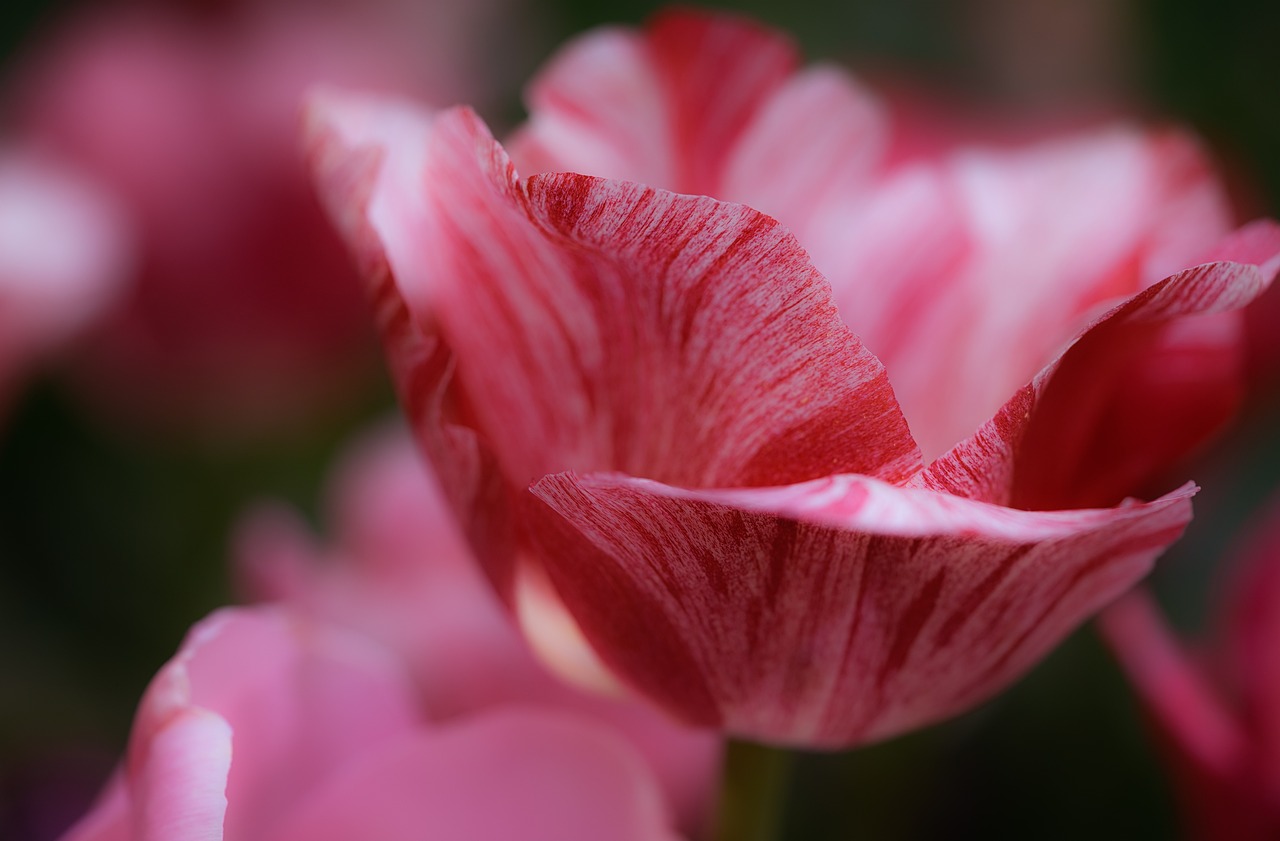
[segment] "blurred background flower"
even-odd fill
[[[618,734],[596,721],[558,711],[514,707],[478,713],[462,721],[436,721],[424,715],[397,657],[369,641],[280,607],[220,610],[195,625],[174,657],[161,668],[141,699],[125,757],[97,803],[67,836],[68,841],[211,838],[267,841],[372,838],[394,841],[432,837],[498,841],[508,839],[674,841],[671,813],[650,771]]]
[[[19,390],[34,368],[91,324],[125,292],[130,269],[128,225],[124,213],[112,196],[72,171],[60,167],[30,149],[0,149],[0,417],[12,393]]]
[[[1145,588],[1137,588],[1106,611],[1098,622],[1106,640],[1111,645],[1150,721],[1156,747],[1168,762],[1168,774],[1179,795],[1179,809],[1193,838],[1271,839],[1280,831],[1280,660],[1275,656],[1280,639],[1280,499],[1263,508],[1247,539],[1221,557],[1215,596],[1209,608],[1214,622],[1202,639],[1186,642],[1173,633]]]
[[[234,406],[182,411],[177,398],[148,403],[128,376],[86,398],[87,381],[105,382],[116,355],[83,339],[80,361],[57,350],[80,389],[68,397],[65,377],[46,376],[11,394],[0,442],[0,823],[0,838],[52,839],[91,797],[124,743],[136,699],[195,619],[232,597],[224,558],[232,523],[250,500],[266,494],[290,500],[315,521],[325,467],[348,434],[392,405],[371,350],[346,393],[301,413],[263,411],[275,433],[211,442],[234,424],[205,422]],[[879,87],[902,92],[899,108],[919,118],[918,135],[926,144],[938,120],[982,136],[1023,116],[1043,125],[1072,125],[1103,115],[1134,113],[1191,123],[1223,167],[1239,218],[1280,212],[1280,110],[1275,109],[1274,46],[1280,35],[1280,6],[1261,0],[1033,0],[857,0],[723,3],[793,32],[809,58],[843,61]],[[1126,683],[1088,629],[1075,637],[1013,690],[956,722],[852,753],[803,755],[795,766],[784,826],[787,838],[1164,838],[1178,835],[1174,798],[1158,759],[1149,751]],[[520,17],[483,3],[410,3],[387,13],[402,22],[379,61],[401,54],[397,43],[436,45],[409,53],[426,97],[482,97],[490,123],[506,127],[520,118],[519,84],[562,38],[603,22],[638,23],[658,7],[648,0],[531,0]],[[1193,636],[1206,609],[1205,593],[1226,544],[1280,476],[1278,348],[1280,297],[1276,290],[1255,309],[1254,406],[1232,435],[1187,472],[1203,486],[1186,539],[1159,563],[1152,585],[1176,627]],[[36,119],[21,103],[49,49],[144,14],[135,3],[124,18],[86,0],[11,0],[0,12],[4,104],[0,132],[7,145],[31,132]],[[244,42],[239,60],[226,59],[226,45],[244,36],[247,5],[204,0],[165,8],[185,40],[174,65],[189,68],[166,82],[145,78],[155,96],[193,82],[221,91],[279,56],[266,34]],[[195,148],[231,135],[237,156],[274,131],[279,112],[258,119],[193,117]],[[144,159],[143,176],[176,165],[191,185],[199,175],[215,197],[241,190],[217,155],[197,167],[160,144]],[[275,207],[307,206],[307,195],[287,186],[291,138],[261,143],[263,183],[284,185]],[[362,331],[336,306],[297,312],[319,328],[296,328],[304,340],[340,323],[360,349]],[[50,165],[97,185],[100,171],[76,161],[68,145]],[[172,330],[167,341],[226,337],[203,319],[189,315],[191,336]],[[274,109],[300,78],[296,75],[242,110]],[[228,378],[232,389],[258,380],[259,356]],[[230,228],[259,210],[230,201]],[[151,359],[150,382],[168,375],[164,356]],[[256,384],[255,393],[270,402],[284,394]],[[181,219],[150,211],[159,224],[179,226]],[[297,11],[282,7],[261,19],[284,19]],[[313,245],[304,225],[287,235]],[[130,63],[155,56],[127,49]],[[45,80],[71,70],[44,67]],[[324,15],[351,14],[330,2]]]
[[[476,53],[497,51],[490,14],[509,22],[515,10],[507,2],[414,4],[399,2],[309,4],[278,1],[222,3],[212,8],[99,7],[81,12],[23,47],[7,80],[8,131],[49,156],[91,174],[118,204],[131,226],[136,278],[116,306],[91,327],[69,365],[75,384],[96,412],[108,412],[150,432],[229,439],[275,432],[341,408],[366,391],[377,364],[360,287],[318,207],[297,153],[297,103],[310,84],[339,83],[409,94],[431,101],[484,100],[503,63],[473,64]]]

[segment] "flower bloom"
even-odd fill
[[[408,4],[387,3],[316,5],[238,1],[201,13],[171,9],[100,11],[76,17],[19,63],[5,90],[10,124],[19,139],[88,173],[128,215],[132,229],[136,283],[96,324],[74,369],[77,384],[101,407],[131,420],[225,435],[275,429],[349,397],[375,369],[375,348],[359,283],[321,210],[296,149],[297,114],[303,89],[317,82],[345,82],[434,98],[458,96],[453,68],[438,66],[438,56],[458,56],[458,47],[434,50],[414,39]],[[466,33],[437,20],[440,38],[464,43]],[[471,13],[444,2],[431,8],[464,16]]]
[[[732,19],[672,13],[640,33],[608,29],[572,44],[530,88],[531,122],[511,141],[517,163],[467,109],[430,113],[400,103],[338,94],[318,95],[309,114],[310,154],[324,194],[372,286],[382,332],[408,415],[496,589],[536,635],[545,603],[567,614],[609,674],[693,722],[772,742],[836,747],[889,736],[963,710],[1009,684],[1078,624],[1136,582],[1190,519],[1191,485],[1143,503],[1129,497],[1226,422],[1239,399],[1237,313],[1268,284],[1280,261],[1280,227],[1261,222],[1212,245],[1227,226],[1207,169],[1188,140],[1123,128],[1014,151],[960,152],[913,166],[883,163],[888,128],[870,97],[836,69],[797,70],[790,46],[770,32]]]
[[[190,841],[225,838],[229,841],[349,841],[355,839],[465,838],[486,841],[504,839],[673,841],[661,795],[642,762],[610,731],[573,716],[528,710],[497,711],[440,727],[422,718],[411,686],[394,659],[365,640],[276,608],[222,610],[194,627],[178,654],[156,676],[140,703],[124,764],[90,813],[64,836],[65,841]]]
[[[128,267],[127,226],[111,198],[85,178],[30,150],[2,149],[0,153],[0,411],[8,402],[12,392],[38,358],[62,346],[100,314],[123,290]]]
[[[1280,662],[1275,655],[1280,642],[1280,503],[1272,503],[1262,524],[1239,558],[1229,564],[1235,578],[1219,611],[1223,633],[1207,650],[1197,651],[1181,642],[1165,623],[1152,597],[1136,590],[1102,613],[1099,624],[1160,736],[1182,804],[1196,838],[1271,839],[1280,831]]]
[[[265,504],[246,517],[239,534],[236,562],[245,591],[259,598],[287,603],[301,614],[368,634],[399,654],[414,681],[418,698],[433,722],[461,721],[491,711],[535,709],[568,713],[597,722],[624,736],[651,767],[683,831],[697,838],[709,825],[718,785],[721,741],[717,732],[687,728],[642,702],[583,692],[556,680],[534,657],[483,578],[405,429],[378,429],[355,446],[333,475],[327,508],[332,538],[329,546],[319,545],[294,510]]]

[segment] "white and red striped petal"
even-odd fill
[[[626,681],[692,721],[722,727],[730,732],[799,745],[838,747],[890,736],[959,711],[994,694],[1026,670],[1075,627],[1146,574],[1154,558],[1180,535],[1190,516],[1190,488],[1151,503],[1073,512],[1023,512],[847,475],[776,489],[693,491],[622,476],[562,474],[545,478],[532,489],[547,509],[531,519],[536,547],[560,594],[605,663]]]
[[[1205,441],[1232,417],[1243,395],[1243,372],[1238,311],[1266,289],[1280,266],[1280,225],[1262,220],[1239,231],[1209,252],[1215,261],[1181,271],[1134,296],[1096,320],[1076,341],[1005,404],[992,420],[940,458],[915,480],[918,485],[1030,511],[1111,504],[1161,478],[1161,472]]]
[[[462,110],[411,120],[401,111],[331,100],[314,113],[314,156],[335,201],[342,205],[342,191],[363,190],[367,199],[348,225],[380,285],[385,335],[401,348],[417,343],[417,361],[400,369],[401,390],[412,406],[448,406],[476,432],[508,486],[518,490],[546,474],[569,470],[616,470],[690,486],[758,485],[810,479],[836,472],[858,472],[900,482],[918,469],[918,456],[881,367],[837,317],[826,285],[794,239],[778,223],[746,207],[567,173],[519,180],[505,155],[474,116]],[[352,179],[349,167],[373,154],[384,156],[378,174]],[[373,153],[361,151],[384,128]]]

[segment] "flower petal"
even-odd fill
[[[355,638],[289,618],[282,610],[221,610],[193,628],[180,653],[159,672],[143,697],[131,737],[127,764],[136,820],[150,821],[144,796],[149,791],[166,804],[165,810],[208,812],[212,807],[185,806],[169,788],[149,789],[145,786],[168,786],[162,781],[146,783],[155,770],[154,762],[177,763],[171,773],[185,772],[181,738],[213,739],[215,734],[203,721],[214,717],[235,736],[235,753],[229,774],[223,770],[227,837],[249,837],[248,827],[266,834],[303,792],[355,755],[414,726],[418,719],[409,682],[385,653]],[[175,722],[187,722],[174,731]],[[192,788],[192,796],[205,790]]]
[[[1100,615],[1098,625],[1144,705],[1167,736],[1172,739],[1180,756],[1211,776],[1227,780],[1237,773],[1248,750],[1244,732],[1200,670],[1166,625],[1150,595],[1139,588],[1120,599]]]
[[[343,234],[368,285],[375,318],[403,407],[432,463],[468,539],[495,587],[505,596],[511,582],[514,539],[507,510],[509,494],[491,453],[482,445],[475,431],[456,419],[461,409],[449,392],[455,366],[452,352],[430,324],[422,325],[413,317],[393,275],[388,253],[396,253],[398,273],[413,277],[431,270],[418,259],[425,255],[413,246],[413,231],[430,225],[423,202],[425,191],[395,187],[421,181],[434,115],[408,103],[355,96],[321,88],[312,95],[304,112],[304,141],[317,184],[332,219]]]
[[[1280,262],[1280,225],[1263,220],[1240,230],[1212,253],[1221,260],[1184,270],[1144,290],[1097,320],[1062,354],[1022,389],[979,431],[933,463],[917,481],[919,485],[990,502],[1035,510],[1112,504],[1160,477],[1158,472],[1205,441],[1232,416],[1242,396],[1238,310],[1259,295],[1271,281]],[[1225,261],[1236,254],[1245,262]]]
[[[621,470],[691,487],[780,484],[841,472],[859,472],[899,482],[917,470],[918,456],[880,364],[838,320],[826,284],[794,239],[776,222],[742,206],[567,173],[519,181],[503,151],[469,111],[445,112],[423,131],[427,142],[404,142],[394,115],[383,120],[382,167],[373,184],[356,189],[342,167],[363,159],[359,144],[377,131],[377,119],[349,120],[344,110],[322,104],[314,112],[313,150],[321,176],[364,254],[384,253],[400,297],[383,280],[383,329],[393,346],[401,388],[415,424],[438,436],[450,421],[476,429],[510,489],[521,489],[542,475],[565,470]],[[387,275],[370,259],[375,286]],[[482,454],[470,458],[481,476]]]
[[[936,164],[952,214],[964,227],[969,251],[937,283],[887,327],[909,335],[913,341],[882,345],[878,335],[887,326],[864,327],[852,312],[845,318],[886,364],[913,431],[929,459],[938,456],[971,434],[1014,392],[1050,362],[1071,337],[1098,313],[1098,306],[1124,298],[1187,265],[1228,231],[1230,222],[1224,196],[1203,154],[1188,137],[1121,126],[1106,127],[1008,149],[961,149]]]
[[[659,794],[638,759],[609,733],[574,719],[540,713],[495,713],[434,733],[423,733],[386,745],[315,793],[277,837],[282,841],[345,841],[356,838],[375,838],[381,841],[414,841],[425,838],[507,841],[516,837],[526,841],[675,841]]]
[[[749,737],[798,744],[838,747],[885,737],[941,718],[987,698],[1026,670],[1074,627],[1145,574],[1156,554],[1178,537],[1190,517],[1189,488],[1154,502],[1103,510],[1044,513],[1023,512],[847,475],[775,489],[689,491],[620,475],[546,477],[531,490],[545,508],[530,520],[534,543],[559,593],[604,662],[629,683],[685,718]]]
[[[879,355],[905,351],[935,333],[937,318],[915,317],[941,296],[940,284],[955,274],[967,243],[959,192],[935,171],[916,165],[891,174],[883,168],[891,129],[878,100],[841,69],[824,65],[796,72],[796,59],[782,37],[731,16],[681,10],[661,15],[641,31],[606,29],[587,34],[563,50],[534,82],[528,93],[530,119],[510,141],[511,156],[522,173],[568,171],[646,183],[652,186],[746,204],[776,218],[792,230],[834,288],[835,301],[846,323]],[[730,99],[738,109],[732,121],[707,104],[703,72],[691,71],[696,80],[687,85],[688,67],[690,52],[710,58],[715,91],[733,85]],[[737,44],[731,54],[720,45]]]
[[[639,182],[666,189],[746,204],[783,221],[810,247],[809,227],[822,219],[831,200],[846,200],[868,189],[887,146],[887,124],[875,98],[841,70],[826,65],[798,72],[796,52],[782,35],[731,15],[678,10],[659,14],[643,30],[603,29],[589,33],[563,49],[527,90],[530,120],[514,134],[508,146],[519,170],[526,174],[568,171]]]
[[[140,841],[222,841],[224,817],[228,803],[226,792],[232,757],[232,731],[227,722],[218,715],[200,709],[188,709],[174,715],[150,738],[144,759],[131,776],[131,794],[134,800],[134,837]]]
[[[570,171],[635,181],[680,192],[742,201],[720,189],[736,143],[794,70],[798,59],[788,39],[745,19],[681,10],[657,15],[643,32],[609,28],[591,33],[569,45],[528,89],[531,121],[513,141],[514,158],[525,173]]]

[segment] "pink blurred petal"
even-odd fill
[[[659,14],[641,31],[601,28],[564,47],[528,88],[529,120],[507,144],[522,173],[570,171],[638,182],[683,193],[702,194],[749,205],[782,220],[808,244],[808,227],[833,200],[869,186],[887,142],[887,128],[876,99],[840,70],[828,66],[797,73],[798,58],[793,46],[782,36],[748,20],[690,10],[674,10]]]
[[[1163,729],[1173,736],[1190,757],[1213,774],[1225,778],[1236,772],[1246,751],[1245,736],[1230,711],[1223,708],[1222,701],[1165,623],[1149,594],[1139,589],[1124,596],[1100,615],[1099,624],[1144,704],[1153,714]]]
[[[128,769],[135,810],[146,807],[139,781],[149,779],[158,740],[179,721],[214,715],[233,733],[235,748],[229,776],[225,774],[227,835],[232,838],[270,837],[270,830],[303,794],[349,760],[383,740],[401,735],[417,724],[412,691],[398,667],[387,654],[355,638],[290,618],[282,610],[223,610],[193,628],[180,653],[156,676],[142,700],[130,741]],[[169,808],[184,809],[165,788],[154,793]],[[181,752],[164,761],[181,762]],[[165,742],[178,752],[180,744]]]
[[[171,716],[150,738],[144,754],[131,773],[130,792],[133,800],[134,834],[137,841],[221,841],[227,802],[226,792],[232,757],[232,730],[226,721],[217,715],[200,709],[188,709]]]
[[[421,838],[423,833],[444,838],[607,838],[673,841],[669,808],[652,773],[630,745],[589,717],[541,711],[487,711],[437,729],[423,727],[412,710],[413,696],[386,652],[357,637],[283,609],[223,610],[196,626],[181,650],[149,686],[134,726],[125,779],[115,778],[92,813],[66,836],[67,841],[221,841],[276,841],[282,838]]]
[[[244,517],[236,536],[238,550],[232,571],[235,590],[240,600],[250,603],[286,601],[297,596],[306,587],[311,560],[319,550],[299,515],[286,505],[261,503]]]
[[[872,190],[888,139],[888,127],[877,100],[844,72],[828,65],[796,72],[769,99],[758,106],[709,196],[745,203],[782,221],[807,245],[816,226],[831,224],[823,215],[840,213],[837,204]],[[828,267],[822,258],[830,255],[815,255],[816,264],[827,274]]]
[[[476,58],[513,19],[502,1],[420,3],[374,0],[364,3],[225,3],[80,10],[17,65],[12,97],[14,130],[34,145],[53,151],[93,177],[129,214],[137,236],[136,284],[92,331],[74,367],[76,384],[94,406],[134,425],[227,438],[276,432],[357,398],[374,372],[374,346],[359,282],[315,197],[295,143],[302,91],[317,83],[342,83],[445,100],[490,88],[504,62]]]
[[[1141,591],[1130,594],[1100,615],[1100,628],[1128,677],[1146,713],[1151,717],[1193,837],[1208,839],[1228,838],[1255,841],[1274,838],[1280,827],[1280,672],[1275,654],[1280,635],[1280,534],[1275,501],[1264,509],[1260,526],[1230,565],[1231,585],[1216,610],[1223,631],[1206,654],[1180,641],[1164,621],[1153,599]]]
[[[778,489],[690,491],[623,476],[562,474],[542,479],[532,490],[547,506],[545,516],[530,518],[540,553],[559,592],[606,663],[628,682],[693,721],[772,741],[837,747],[888,736],[936,720],[984,699],[1013,680],[1077,625],[1144,575],[1156,555],[1179,536],[1190,517],[1189,488],[1153,502],[1103,510],[1050,513],[1021,512],[930,492],[905,490],[864,477],[846,475]]]
[[[968,436],[1047,363],[1099,307],[1135,293],[1151,283],[1188,265],[1228,230],[1230,222],[1222,190],[1202,154],[1188,138],[1114,126],[1008,149],[960,149],[937,164],[952,190],[953,212],[966,228],[969,245],[967,256],[910,311],[900,314],[891,327],[909,330],[920,321],[932,321],[930,332],[915,331],[916,342],[878,350],[885,362],[913,429],[927,456],[934,457]],[[846,312],[846,319],[858,330],[857,315]]]
[[[676,841],[666,823],[661,797],[643,768],[621,743],[604,731],[573,719],[541,713],[497,713],[441,731],[424,733],[386,745],[317,790],[279,833],[280,841],[367,838],[394,841],[431,837],[477,841],[538,840],[553,841]]]
[[[99,186],[51,158],[30,150],[0,149],[0,398],[34,361],[68,341],[101,314],[123,290],[131,258],[129,222],[119,206]]]
[[[570,44],[530,87],[528,97],[534,118],[513,143],[514,157],[524,172],[574,171],[646,183],[684,193],[711,195],[740,202],[741,198],[717,190],[731,162],[734,145],[794,69],[797,59],[793,47],[781,36],[747,20],[673,10],[655,17],[644,33],[613,29],[595,31]]]

